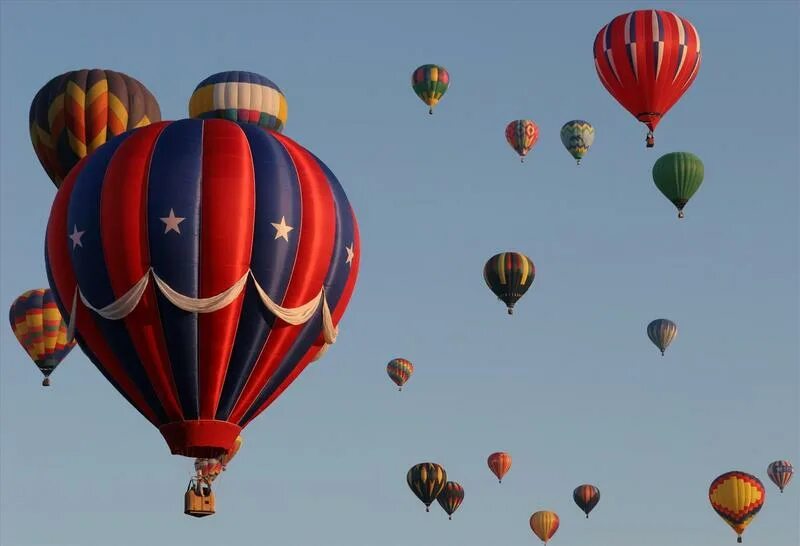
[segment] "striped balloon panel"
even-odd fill
[[[17,298],[12,305],[9,312],[11,327],[16,338],[45,376],[49,376],[62,359],[70,352],[75,345],[75,341],[67,342],[67,327],[61,315],[52,293],[49,289],[35,289],[27,291]]]
[[[532,530],[545,544],[554,536],[559,527],[560,521],[558,516],[555,512],[549,511],[538,511],[532,515],[529,522]]]
[[[484,280],[492,291],[503,301],[511,307],[521,298],[532,284],[535,276],[535,268],[533,262],[523,254],[515,252],[504,252],[495,255],[486,262],[484,269]]]
[[[487,463],[490,469],[500,481],[510,469],[512,464],[512,459],[509,453],[503,452],[497,452],[492,454],[487,458]]]
[[[414,372],[414,366],[410,361],[400,358],[395,358],[388,363],[387,368],[387,372],[392,381],[399,386],[403,386]]]
[[[779,488],[782,493],[783,491],[793,477],[793,466],[789,461],[783,460],[775,461],[770,464],[767,471],[769,477]]]
[[[506,140],[513,149],[522,157],[523,157],[530,151],[537,141],[539,136],[539,130],[537,125],[531,120],[516,120],[511,122],[506,126],[505,133]]]
[[[35,152],[46,172],[57,188],[79,160],[91,153],[110,139],[131,129],[142,127],[161,120],[160,108],[155,98],[147,88],[136,79],[119,72],[97,69],[85,69],[65,73],[51,80],[39,90],[32,102],[29,113],[30,135]]]
[[[445,469],[438,464],[429,462],[415,465],[407,472],[407,484],[418,498],[428,507],[438,496],[442,491],[447,481],[447,477]]]
[[[437,501],[446,513],[451,516],[460,506],[462,504],[464,497],[464,490],[462,486],[456,482],[448,481],[445,485],[441,492],[437,497]]]
[[[292,309],[313,300],[323,287],[334,324],[338,324],[355,286],[361,248],[355,216],[339,181],[319,159],[291,139],[255,126],[220,120],[187,119],[156,124],[119,136],[79,165],[56,196],[47,230],[46,261],[49,280],[63,311],[68,311],[77,286],[96,309],[117,301],[151,270],[179,295],[195,299],[209,298],[228,290],[249,271],[274,303]],[[288,325],[266,310],[251,279],[231,304],[211,313],[192,313],[177,308],[150,282],[134,310],[121,320],[107,320],[78,302],[76,321],[79,343],[108,380],[154,425],[213,420],[243,427],[275,400],[294,380],[322,347],[322,309],[304,324]],[[203,453],[181,453],[195,457],[217,456]]]
[[[731,471],[719,476],[711,483],[708,494],[711,505],[718,515],[730,525],[738,535],[741,535],[764,504],[766,494],[762,482],[754,476],[743,472]]]
[[[680,98],[696,78],[701,61],[700,39],[696,29],[689,21],[669,11],[657,10],[640,10],[617,16],[596,35],[593,48],[595,68],[603,85],[618,102],[653,131],[662,118]]]
[[[574,489],[573,496],[574,502],[584,511],[587,516],[597,504],[600,499],[600,493],[598,488],[589,484],[583,484]]]
[[[588,151],[594,141],[595,133],[594,127],[588,122],[581,120],[574,120],[566,123],[561,129],[560,136],[562,143],[572,156],[576,159],[581,159]]]
[[[427,64],[417,68],[412,74],[412,86],[415,93],[429,106],[433,106],[437,104],[448,88],[450,79],[449,74],[445,68],[434,64]]]
[[[666,349],[677,336],[677,325],[673,322],[667,319],[657,319],[648,324],[647,329],[647,334],[652,343],[654,343],[660,350],[663,354]]]
[[[284,129],[288,115],[288,106],[286,98],[277,85],[265,77],[251,72],[231,71],[215,74],[204,80],[196,87],[189,100],[189,116],[193,118],[210,119],[217,118],[244,123],[249,123],[279,132]]]

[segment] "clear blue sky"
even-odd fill
[[[171,456],[159,432],[129,406],[76,348],[55,374],[49,390],[7,326],[1,327],[0,380],[0,542],[5,546],[100,546],[257,544],[291,546],[366,546],[536,544],[527,519],[537,509],[555,509],[562,521],[551,546],[735,545],[735,535],[708,506],[707,485],[719,474],[735,468],[757,474],[768,488],[766,506],[745,533],[746,546],[797,545],[800,481],[780,495],[765,474],[770,460],[798,458],[798,5],[794,2],[686,2],[368,3],[3,2],[0,45],[1,303],[6,307],[24,290],[47,285],[43,261],[44,230],[55,190],[34,155],[27,129],[29,101],[48,79],[69,69],[100,67],[123,71],[144,82],[159,100],[165,120],[183,118],[195,83],[217,71],[237,69],[262,73],[280,85],[290,102],[286,133],[321,157],[342,182],[359,218],[363,245],[361,276],[335,346],[246,430],[242,452],[216,484],[218,515],[198,521],[181,513],[192,460]],[[644,129],[601,87],[590,53],[595,33],[618,13],[651,6],[675,11],[693,21],[702,39],[703,63],[694,85],[658,127],[655,150],[644,149]],[[523,250],[538,267],[534,285],[510,318],[481,279],[484,259],[501,250]],[[673,206],[656,190],[649,171],[660,154],[691,150],[704,160],[707,178],[679,221]],[[429,515],[404,483],[407,468],[426,460],[439,461],[467,492],[451,523],[436,504]],[[409,86],[412,69],[427,62],[444,64],[452,75],[451,87],[432,118]],[[560,144],[559,127],[575,117],[590,120],[598,130],[595,144],[579,168]],[[534,118],[542,137],[523,166],[502,135],[508,120]],[[680,334],[663,359],[645,336],[646,323],[660,316],[677,321]],[[384,364],[395,355],[412,359],[418,370],[401,394],[386,377]],[[599,485],[603,497],[587,522],[571,499],[572,488],[585,481]],[[515,464],[501,486],[488,471],[485,457],[494,450],[510,450]]]

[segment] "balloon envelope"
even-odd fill
[[[788,460],[781,460],[770,463],[767,470],[769,477],[774,484],[778,486],[781,493],[791,480],[793,476],[793,466]]]
[[[161,432],[173,453],[193,457],[217,457],[231,450],[240,431],[288,387],[323,346],[335,341],[337,325],[353,292],[358,270],[360,249],[356,219],[344,191],[331,171],[316,157],[288,137],[251,125],[219,120],[191,119],[154,124],[119,136],[77,166],[55,198],[47,230],[46,262],[50,284],[63,313],[77,326],[77,338],[85,352],[114,387]]]
[[[658,347],[662,355],[663,356],[666,349],[677,336],[677,325],[673,322],[667,319],[655,319],[647,325],[647,334],[652,343]]]
[[[683,219],[684,215],[683,209],[702,184],[704,176],[704,166],[700,158],[690,152],[673,152],[660,157],[653,166],[652,174],[655,184],[662,194],[670,200],[677,208],[679,212],[678,217]]]
[[[409,361],[402,358],[394,358],[387,365],[387,373],[391,379],[399,388],[401,390],[403,385],[405,384],[414,372],[414,365]]]
[[[502,483],[502,479],[510,469],[512,464],[512,459],[509,453],[505,452],[495,452],[490,455],[487,460],[487,464],[492,472],[498,479],[500,483]]]
[[[609,93],[626,109],[649,128],[648,147],[653,147],[652,132],[667,113],[682,96],[695,80],[701,63],[700,39],[697,30],[689,21],[672,12],[661,10],[638,10],[617,16],[599,31],[595,39],[593,49],[595,67],[600,80]]]
[[[742,542],[742,534],[762,507],[764,503],[766,494],[762,482],[754,476],[744,472],[736,471],[731,471],[717,477],[710,485],[708,496],[712,507],[717,513],[737,534],[737,542]]]
[[[590,484],[583,484],[574,489],[573,494],[573,500],[586,515],[587,519],[590,513],[600,500],[600,492],[598,488]]]
[[[50,289],[36,289],[26,291],[15,300],[10,307],[9,316],[12,330],[16,338],[45,377],[44,386],[49,385],[49,377],[62,360],[66,357],[76,344],[74,340],[68,340],[67,333],[67,328]]]
[[[450,77],[448,72],[444,67],[433,64],[426,64],[417,68],[412,74],[411,82],[413,90],[424,103],[429,106],[429,113],[433,115],[433,109],[439,102],[449,87]]]
[[[524,254],[516,252],[504,252],[495,255],[487,261],[484,267],[484,279],[487,285],[507,306],[508,314],[512,314],[516,302],[525,294],[532,284],[535,276],[535,268],[533,262]]]
[[[161,120],[160,108],[154,96],[141,82],[121,72],[99,69],[84,69],[64,73],[52,79],[38,91],[31,104],[29,114],[30,137],[37,156],[44,169],[57,188],[73,167],[83,158],[114,137],[134,128],[145,126]]]
[[[452,481],[448,481],[441,492],[437,497],[437,501],[443,509],[448,515],[450,520],[452,518],[452,514],[459,508],[463,501],[464,497],[464,490],[462,486],[456,482]]]
[[[280,133],[285,126],[288,115],[288,106],[286,98],[278,86],[266,77],[256,73],[244,71],[225,71],[211,75],[199,83],[190,97],[189,106],[189,114],[190,118],[211,119],[216,118],[257,125]]]
[[[442,491],[447,481],[447,475],[445,470],[442,466],[435,463],[426,462],[415,465],[407,472],[407,483],[409,487],[414,493],[426,506],[426,511],[429,511],[429,506],[438,496]]]
[[[538,511],[533,514],[529,521],[530,526],[535,535],[546,544],[555,534],[559,527],[560,521],[558,516],[555,512],[549,511]]]
[[[576,160],[578,165],[588,151],[594,141],[595,131],[594,127],[588,122],[583,120],[572,120],[563,125],[560,132],[560,136],[562,143],[567,150]]]
[[[536,143],[539,137],[539,128],[533,120],[525,119],[521,120],[514,120],[507,124],[505,131],[505,136],[508,143],[521,158],[524,158]]]

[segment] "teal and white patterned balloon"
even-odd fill
[[[594,127],[588,122],[583,120],[572,120],[562,126],[560,134],[562,143],[572,156],[577,160],[577,164],[580,165],[581,160],[588,151],[594,141],[595,131]]]

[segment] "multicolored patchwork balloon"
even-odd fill
[[[763,484],[756,476],[740,471],[731,471],[717,477],[710,485],[708,496],[712,507],[717,513],[737,534],[737,542],[742,543],[742,535],[755,516],[762,509],[766,495]]]
[[[398,390],[401,391],[403,386],[408,380],[414,372],[414,365],[409,361],[402,358],[395,358],[390,361],[387,366],[387,373],[392,381],[399,387]]]
[[[582,120],[572,120],[563,125],[560,132],[560,137],[563,145],[576,160],[578,165],[580,165],[581,160],[589,150],[594,141],[595,133],[595,129],[589,122]]]
[[[80,160],[114,137],[134,128],[142,127],[161,120],[160,108],[153,94],[139,81],[123,73],[100,69],[84,69],[64,73],[52,79],[37,92],[31,104],[29,114],[30,137],[37,156],[45,171],[58,188],[70,171]]]
[[[67,327],[50,289],[35,289],[27,291],[21,295],[12,303],[9,314],[12,331],[17,339],[44,376],[42,386],[50,386],[50,381],[49,377],[62,360],[66,357],[76,344],[74,340],[68,341]]]
[[[441,99],[449,87],[450,79],[449,73],[444,67],[433,64],[426,64],[417,68],[412,74],[411,82],[413,90],[422,101],[429,106],[429,114],[433,115],[433,109]]]
[[[189,114],[190,118],[209,119],[216,118],[257,125],[263,128],[280,132],[284,129],[288,115],[288,106],[286,98],[277,85],[267,78],[259,74],[245,71],[224,71],[212,75],[200,82],[196,87],[190,98],[189,105]]]
[[[525,119],[511,121],[507,125],[505,131],[505,136],[508,143],[517,153],[520,157],[521,162],[524,162],[524,158],[536,143],[539,137],[539,128],[533,120]]]

